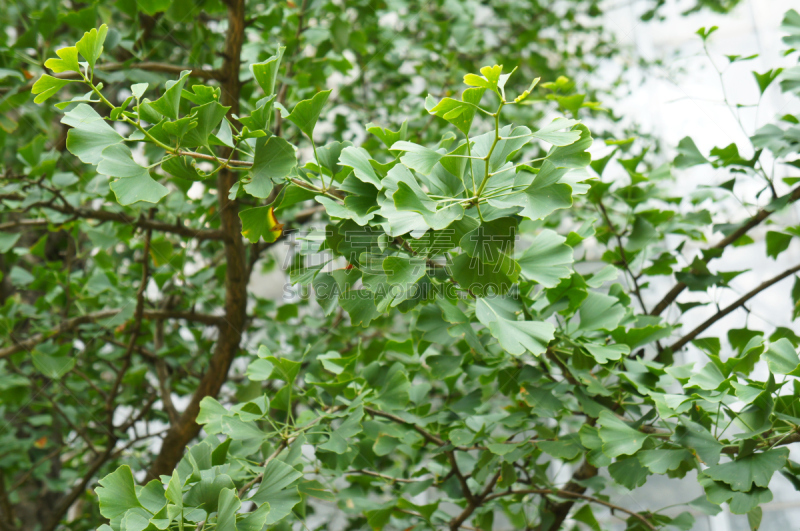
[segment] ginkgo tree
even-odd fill
[[[146,77],[108,87],[100,78],[119,67],[106,59],[118,34],[101,24],[44,62],[49,71],[30,85],[35,104],[56,105],[72,167],[39,137],[17,150],[14,171],[3,180],[0,246],[16,296],[3,295],[3,320],[11,340],[0,349],[2,414],[24,413],[26,424],[3,436],[0,529],[22,529],[32,518],[24,512],[29,480],[39,480],[41,500],[55,493],[39,527],[124,531],[206,529],[253,531],[302,528],[322,514],[318,527],[347,529],[605,529],[612,515],[627,529],[693,529],[696,513],[717,514],[723,505],[758,529],[778,475],[800,487],[800,465],[790,459],[789,446],[800,441],[798,337],[791,329],[728,329],[722,340],[708,330],[765,290],[797,275],[795,264],[697,321],[680,318],[714,301],[678,299],[683,291],[729,290],[740,273],[714,268],[727,247],[755,245],[752,229],[770,222],[765,259],[779,260],[800,230],[782,223],[781,211],[800,199],[799,177],[781,177],[774,167],[797,167],[799,117],[787,114],[755,131],[748,146],[729,145],[703,154],[689,136],[679,143],[674,161],[655,165],[640,140],[605,137],[605,154],[592,160],[593,135],[580,117],[603,111],[566,77],[517,79],[525,72],[493,63],[415,104],[423,119],[360,124],[363,141],[319,132],[338,99],[336,90],[310,83],[288,93],[303,58],[276,42],[250,62],[242,50],[248,25],[278,25],[272,11],[247,21],[244,1],[229,2],[224,53],[219,69],[142,66],[172,76],[162,86]],[[684,508],[627,506],[615,493],[642,487],[654,474],[699,485],[704,495],[684,500]],[[281,303],[256,296],[247,287],[256,267],[277,265],[269,249],[285,250],[290,287]],[[726,171],[732,180],[685,195],[675,190],[672,171],[702,165]],[[761,183],[754,215],[738,209],[733,219],[702,206],[708,198],[721,203],[744,181]],[[790,96],[800,96],[800,67],[754,75],[760,95],[775,81]],[[790,10],[784,21],[787,46],[800,45],[800,15]],[[707,362],[683,364],[680,354],[689,345],[703,352]],[[612,159],[626,172],[621,180],[606,177]],[[298,35],[304,31],[305,2],[294,15]],[[800,279],[788,293],[799,317]],[[661,276],[674,281],[663,293],[650,283]],[[99,517],[65,521],[69,510]],[[331,39],[328,50],[345,47],[332,28]],[[705,46],[714,30],[699,33]],[[351,33],[347,47],[362,42]]]

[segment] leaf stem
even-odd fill
[[[499,120],[501,111],[505,103],[501,101],[496,112],[493,114],[495,121],[495,136],[490,150],[484,158],[485,162],[485,170],[483,179],[475,195],[477,200],[479,199],[487,184],[491,175],[489,171],[490,163],[490,159],[497,144],[500,138],[499,130],[500,132]]]

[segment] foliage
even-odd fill
[[[568,519],[593,530],[609,508],[631,529],[692,528],[692,515],[656,507],[637,510],[617,505],[613,489],[639,489],[652,474],[697,481],[707,494],[686,504],[713,514],[724,504],[757,527],[776,472],[799,482],[786,445],[800,441],[798,336],[790,330],[728,329],[722,338],[707,334],[710,327],[774,284],[795,276],[800,266],[791,267],[684,330],[678,318],[713,301],[676,302],[682,291],[728,290],[740,272],[711,269],[727,247],[756,244],[748,231],[773,220],[765,239],[768,259],[779,259],[800,229],[779,224],[776,213],[800,198],[796,177],[779,181],[769,167],[798,164],[798,116],[788,115],[755,131],[751,146],[728,145],[704,154],[689,136],[679,143],[674,161],[657,166],[636,140],[605,139],[606,156],[591,158],[592,133],[578,118],[603,119],[602,107],[560,71],[575,67],[567,58],[554,70],[543,57],[511,67],[462,68],[487,52],[490,33],[503,43],[491,55],[508,65],[542,27],[491,33],[473,28],[469,4],[451,3],[400,15],[411,39],[414,26],[452,29],[466,58],[435,30],[421,40],[442,53],[443,66],[401,73],[424,49],[382,49],[387,32],[370,4],[358,7],[359,18],[332,4],[270,7],[253,16],[237,0],[228,5],[223,59],[213,57],[214,23],[189,29],[193,63],[215,65],[209,70],[148,61],[135,32],[126,37],[104,25],[84,33],[44,62],[49,71],[29,86],[38,105],[68,93],[70,98],[34,112],[20,82],[5,94],[3,124],[9,134],[26,118],[46,126],[57,115],[65,133],[55,146],[42,134],[23,144],[10,136],[3,140],[17,149],[2,190],[3,323],[12,338],[1,350],[0,406],[13,427],[2,436],[3,527],[33,526],[24,511],[26,495],[52,501],[35,525],[55,530],[81,497],[96,517],[70,521],[69,529],[134,530],[208,528],[227,530],[287,529],[332,506],[348,529],[490,529],[502,521],[516,529],[560,529]],[[252,272],[279,265],[267,251],[289,242],[291,288],[282,304],[247,291]],[[672,171],[704,165],[730,175],[720,184],[676,196]],[[723,204],[740,183],[762,183],[754,216],[736,210],[733,224],[709,204]],[[776,80],[787,95],[800,96],[800,66],[754,75],[760,95]],[[52,4],[17,42],[32,49],[59,15]],[[428,98],[409,92],[399,77],[428,74]],[[690,344],[706,353],[706,364],[677,364],[674,356]],[[142,2],[143,20],[153,32],[167,4]],[[497,19],[514,28],[525,5],[498,4]],[[788,46],[797,45],[800,15],[790,10],[785,19]],[[557,483],[555,462],[572,466],[572,480]],[[625,171],[625,179],[607,178],[612,159]],[[359,75],[327,89],[328,75]],[[299,54],[301,33],[316,53]],[[655,281],[675,277],[665,296]],[[123,56],[114,64],[105,59],[114,48]],[[452,78],[463,73],[464,88],[457,92]],[[796,308],[800,300],[797,279],[791,297]],[[153,71],[170,74],[162,88]],[[700,31],[704,47],[714,30]],[[74,25],[93,14],[76,12]],[[565,18],[543,9],[545,20]]]

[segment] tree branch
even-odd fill
[[[576,492],[560,489],[523,489],[521,490],[511,490],[494,494],[487,497],[486,501],[505,496],[516,495],[535,494],[544,496],[549,495],[571,498],[577,498],[608,507],[613,510],[625,513],[638,519],[649,529],[655,531],[655,528],[645,516],[620,506],[611,503],[604,500]]]
[[[754,296],[775,284],[800,270],[800,265],[797,265],[766,281],[760,284],[728,306],[720,310],[708,319],[699,325],[690,332],[679,339],[669,347],[672,352],[678,351],[704,331],[722,318],[743,305]],[[657,361],[660,356],[660,352],[656,359]]]
[[[73,330],[79,326],[114,316],[120,313],[121,309],[112,309],[92,313],[72,318],[62,322],[55,328],[47,332],[39,333],[0,350],[0,359],[34,347],[39,344],[59,335]],[[182,311],[148,310],[143,310],[142,314],[145,319],[182,319],[220,327],[226,323],[225,317]]]
[[[729,245],[733,243],[767,218],[774,212],[780,208],[787,205],[800,200],[800,187],[797,187],[790,193],[780,197],[764,208],[760,210],[753,216],[746,221],[736,230],[720,241],[709,249],[724,249]],[[657,303],[650,313],[650,315],[660,315],[678,296],[687,286],[684,282],[679,282]]]
[[[428,441],[438,446],[445,446],[446,444],[442,439],[424,429],[393,414],[374,409],[369,407],[365,407],[364,410],[374,416],[382,417],[411,428],[418,432],[421,435]]]
[[[219,326],[219,335],[207,370],[199,382],[191,400],[177,422],[171,426],[164,440],[159,453],[148,471],[147,479],[156,478],[163,474],[170,474],[182,457],[186,445],[200,432],[200,426],[196,421],[202,399],[208,396],[216,396],[227,379],[231,364],[240,347],[241,336],[246,322],[247,288],[248,276],[245,248],[241,235],[241,226],[237,201],[228,199],[231,187],[238,182],[238,174],[226,168],[220,171],[217,178],[217,192],[225,252],[225,303],[224,324]],[[240,114],[240,95],[241,83],[239,77],[241,66],[241,53],[245,35],[245,0],[229,0],[227,4],[228,22],[225,44],[225,59],[221,71],[223,80],[221,103],[229,107],[229,120]],[[231,156],[233,150],[224,149],[222,155],[225,160]]]

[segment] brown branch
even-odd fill
[[[21,351],[28,350],[45,341],[59,335],[70,331],[81,325],[117,315],[120,311],[118,308],[111,310],[105,310],[84,315],[70,319],[59,324],[56,328],[45,333],[36,334],[27,339],[17,342],[13,345],[0,349],[0,358],[7,357]]]
[[[19,341],[10,346],[0,349],[0,359],[32,348],[41,343],[60,335],[73,330],[79,326],[114,316],[120,313],[121,309],[111,309],[87,314],[66,320],[50,331],[36,334],[24,340]],[[142,314],[145,319],[181,319],[221,327],[226,323],[225,317],[198,313],[190,311],[143,310]],[[134,349],[149,357],[154,357],[154,355],[135,346]]]
[[[761,223],[779,208],[800,200],[800,186],[788,194],[780,197],[774,201],[768,206],[760,210],[753,216],[746,221],[736,230],[710,248],[722,250],[736,241],[750,230]],[[652,315],[660,315],[678,296],[687,286],[684,282],[679,282],[657,303],[650,313]]]
[[[345,475],[365,475],[373,477],[387,480],[392,482],[403,483],[416,483],[428,481],[427,479],[414,479],[398,478],[363,469],[359,469],[357,470],[352,470],[345,472]]]
[[[447,444],[442,439],[413,423],[407,421],[393,414],[378,410],[369,407],[365,407],[364,410],[374,416],[377,416],[385,418],[399,424],[412,428],[425,438],[428,441],[438,446],[444,446]]]
[[[171,390],[169,381],[170,373],[168,366],[164,359],[157,357],[154,362],[159,387],[159,391],[164,409],[168,416],[171,425],[178,421],[179,415],[172,401]],[[155,324],[154,345],[155,350],[158,351],[163,347],[164,341],[164,320],[157,320]],[[167,307],[172,303],[173,297],[167,297],[165,303]]]
[[[178,319],[201,323],[212,326],[222,327],[226,325],[226,321],[224,316],[219,316],[215,315],[199,313],[192,311],[158,310],[145,310],[143,314],[145,318],[155,320],[174,319]]]
[[[123,357],[123,365],[117,374],[116,378],[106,399],[105,407],[108,417],[107,421],[109,433],[113,434],[115,429],[113,418],[116,407],[115,401],[124,377],[131,365],[134,348],[141,331],[142,320],[144,316],[145,292],[150,274],[149,264],[150,260],[150,247],[152,236],[152,230],[148,229],[145,234],[142,258],[142,272],[140,284],[136,294],[136,304],[134,312],[134,321],[127,347]],[[149,219],[153,220],[156,208],[151,208],[149,212]]]
[[[164,439],[159,453],[148,471],[147,479],[156,478],[163,474],[170,474],[183,455],[185,446],[200,432],[200,426],[196,421],[202,399],[208,396],[216,397],[227,378],[231,363],[239,350],[242,333],[246,323],[247,286],[248,280],[245,248],[242,240],[238,203],[228,198],[231,187],[238,182],[238,174],[226,168],[220,171],[217,178],[217,193],[225,253],[225,298],[224,325],[219,326],[219,335],[207,369],[197,386],[188,405],[176,423],[172,424]],[[221,103],[229,107],[229,118],[235,121],[234,116],[240,115],[240,95],[241,83],[239,77],[241,66],[241,53],[245,35],[245,0],[229,0],[227,4],[228,18],[228,27],[225,40],[224,61],[221,70],[223,80]],[[222,156],[227,159],[231,156],[232,150],[224,148]]]
[[[41,205],[45,208],[80,218],[116,222],[132,225],[143,229],[175,234],[189,238],[200,240],[222,240],[224,236],[222,230],[208,229],[196,229],[179,224],[174,224],[146,218],[133,218],[121,212],[111,212],[103,210],[93,210],[52,204],[47,205]]]
[[[769,448],[788,445],[800,442],[800,428],[795,428],[795,431],[788,434],[774,436],[757,445],[762,448]],[[730,445],[722,448],[721,452],[728,455],[737,455],[740,451],[740,445]]]
[[[766,281],[760,284],[723,309],[721,309],[712,316],[696,327],[690,332],[676,341],[669,347],[672,353],[681,349],[688,343],[693,340],[700,334],[719,320],[738,308],[742,306],[749,300],[769,287],[799,271],[800,271],[800,265],[797,265]],[[657,361],[660,356],[656,356]]]
[[[78,483],[73,486],[72,489],[61,498],[50,513],[52,515],[49,520],[42,525],[41,531],[54,531],[60,523],[62,517],[77,499],[85,493],[87,486],[99,470],[113,455],[116,441],[116,438],[111,437],[109,444],[105,451],[91,462],[88,469]]]
[[[598,206],[607,224],[610,231],[617,242],[623,267],[630,277],[632,281],[633,289],[635,295],[644,313],[649,313],[643,299],[636,275],[631,270],[629,261],[628,261],[621,236],[617,231],[609,216],[605,207],[602,201],[598,199]]]
[[[579,493],[561,489],[523,489],[515,491],[511,490],[502,492],[491,495],[486,498],[487,501],[505,496],[516,495],[535,494],[544,496],[547,495],[553,495],[561,497],[576,498],[584,500],[604,506],[616,511],[625,513],[638,519],[649,529],[655,531],[655,528],[645,516],[620,506],[611,503],[601,499]]]
[[[490,499],[490,495],[501,475],[501,471],[497,471],[486,486],[478,496],[469,497],[467,506],[460,514],[451,519],[449,526],[452,531],[458,531],[458,529],[464,527],[464,523],[474,511],[484,503]]]

